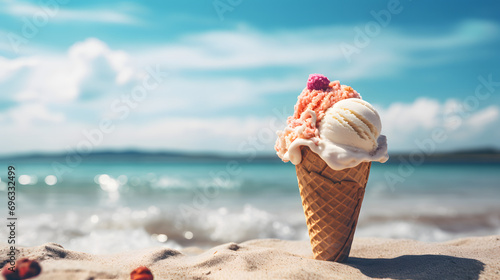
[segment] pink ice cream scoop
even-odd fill
[[[309,139],[319,135],[318,126],[324,116],[326,111],[336,103],[341,100],[352,98],[362,98],[359,94],[349,86],[340,85],[339,81],[330,82],[328,78],[319,74],[311,74],[307,82],[307,87],[302,91],[294,108],[295,110],[293,116],[288,117],[287,122],[287,127],[280,133],[275,145],[275,149],[280,159],[287,152],[288,148],[293,141],[298,138]]]

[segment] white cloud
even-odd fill
[[[315,72],[334,73],[340,79],[352,80],[356,79],[392,76],[405,69],[416,67],[444,64],[469,58],[456,53],[450,53],[449,48],[459,50],[485,42],[497,37],[499,28],[494,22],[469,20],[458,24],[454,29],[433,35],[419,36],[411,35],[389,27],[383,28],[379,35],[372,37],[366,47],[358,47],[359,54],[352,54],[350,63],[339,47],[343,44],[354,44],[354,26],[341,26],[321,27],[290,31],[284,30],[265,33],[246,27],[230,31],[213,31],[185,36],[177,42],[145,50],[137,56],[145,62],[156,61],[178,70],[207,70],[252,69],[268,67],[299,67],[305,70],[310,69]]]
[[[67,147],[74,147],[81,138],[82,125],[77,123],[72,123],[65,121],[58,123],[36,120],[36,122],[27,123],[25,126],[18,123],[8,122],[2,122],[2,130],[13,137],[1,137],[0,142],[4,146],[0,148],[1,155],[35,152],[49,152],[47,151],[59,152],[67,150]]]
[[[0,53],[4,52],[7,53],[12,52],[12,47],[8,40],[2,39],[4,40],[0,40]],[[3,38],[8,38],[7,35],[8,33],[3,30],[0,30],[0,37]]]
[[[0,57],[2,63],[0,67],[0,80],[4,81],[0,86],[1,91],[14,101],[22,103],[37,103],[71,106],[78,110],[93,110],[92,115],[108,116],[110,104],[116,99],[124,95],[130,96],[133,86],[141,84],[146,67],[155,67],[155,60],[146,60],[135,54],[111,49],[103,42],[93,37],[84,41],[76,43],[68,49],[67,53],[58,55],[49,53],[34,56],[9,59]],[[304,77],[287,76],[280,78],[267,78],[251,79],[239,77],[194,78],[180,74],[164,83],[157,89],[148,93],[149,97],[134,112],[147,115],[156,113],[163,114],[195,113],[197,112],[206,113],[218,110],[230,109],[240,106],[255,106],[263,95],[280,93],[290,91],[299,92],[303,86]],[[79,101],[89,91],[94,100]],[[161,71],[167,71],[161,66]]]
[[[129,57],[124,51],[113,51],[104,43],[96,39],[91,38],[81,42],[74,44],[65,55],[48,54],[10,59],[0,57],[0,79],[6,82],[1,86],[7,87],[11,84],[15,84],[22,80],[22,85],[14,94],[14,100],[21,102],[59,103],[72,101],[79,97],[87,82],[93,83],[99,80],[86,81],[97,71],[109,67],[109,73],[102,78],[107,79],[112,76],[113,80],[104,81],[113,85],[123,85],[132,79],[135,74],[133,69],[129,64]],[[104,61],[104,64],[100,60]]]
[[[105,22],[111,23],[132,24],[136,24],[140,21],[129,15],[109,10],[61,10],[56,17],[56,19],[64,21],[74,21],[78,20],[82,21]]]
[[[353,60],[343,68],[343,72],[347,71],[349,79],[384,77],[397,77],[398,73],[408,69],[444,65],[453,62],[464,61],[480,55],[482,53],[472,52],[470,48],[493,40],[498,37],[500,28],[497,23],[479,20],[466,20],[459,23],[451,30],[438,32],[432,35],[426,34],[421,36],[391,28],[391,26],[382,29],[378,35],[369,39],[367,46],[358,48],[359,53],[354,53],[349,58]],[[352,33],[350,37],[341,41],[355,46]]]
[[[141,56],[150,61],[156,59],[176,69],[242,69],[272,66],[297,66],[309,63],[318,63],[337,60],[341,59],[341,54],[332,50],[332,44],[335,40],[325,38],[323,43],[318,44],[316,36],[311,36],[308,31],[293,33],[284,32],[276,34],[265,34],[246,29],[230,31],[216,31],[190,35],[182,39],[179,43],[166,45],[147,51]]]
[[[17,1],[7,1],[3,3],[2,11],[0,9],[0,13],[8,14],[18,16],[26,16],[30,19],[36,15],[39,18],[50,18],[50,20],[63,21],[74,21],[97,22],[127,24],[136,24],[140,21],[130,15],[115,10],[98,8],[92,9],[82,9],[74,10],[65,8],[64,4],[60,4],[56,1],[48,2],[47,5],[36,5],[29,3]]]
[[[250,149],[260,153],[273,151],[275,137],[274,125],[278,125],[280,121],[271,123],[269,118],[259,118],[249,117],[239,118],[231,117],[209,118],[198,117],[200,118],[165,118],[139,124],[116,121],[112,123],[114,130],[110,133],[98,132],[98,125],[75,122],[64,122],[56,124],[50,121],[41,122],[38,118],[36,124],[23,126],[6,121],[2,125],[2,130],[10,135],[22,135],[22,137],[5,137],[0,139],[0,154],[23,153],[35,151],[63,151],[74,150],[80,145],[86,145],[92,141],[85,135],[94,135],[95,139],[99,138],[96,133],[103,133],[102,141],[97,145],[92,145],[92,150],[139,148],[139,149],[154,150],[177,149],[189,151],[214,151],[236,153],[241,145],[245,144],[245,152],[240,154],[246,156]],[[251,145],[250,138],[254,138],[253,143],[257,144]]]
[[[10,109],[7,114],[16,124],[25,126],[36,120],[37,121],[51,122],[55,123],[59,123],[63,122],[65,118],[62,113],[52,112],[45,107],[44,105],[40,104],[24,104],[18,107]]]
[[[260,131],[263,131],[260,139],[256,140],[260,145],[254,149],[260,152],[267,152],[271,151],[274,145],[275,137],[275,132],[270,122],[270,118],[263,118],[247,117],[239,118],[235,117],[203,118],[184,117],[182,118],[165,118],[142,124],[131,124],[119,125],[113,133],[108,135],[103,142],[103,147],[138,147],[150,149],[178,149],[192,151],[213,151],[234,152],[238,151],[239,146],[251,137],[257,138]],[[131,130],[137,137],[131,137]]]
[[[25,57],[10,60],[0,56],[0,82],[1,82],[8,79],[18,71],[23,68],[27,68],[36,66],[38,64],[38,60],[37,58]]]
[[[285,92],[293,92],[299,94],[304,86],[305,78],[286,77],[279,79],[260,78],[254,80],[239,78],[232,78],[222,77],[214,79],[208,78],[201,78],[194,80],[184,76],[176,76],[169,79],[156,90],[150,94],[148,98],[135,111],[139,113],[166,113],[166,112],[178,114],[197,113],[207,113],[219,111],[221,113],[225,110],[237,108],[257,108],[265,95],[277,94]]]
[[[499,30],[499,28],[497,24],[493,22],[482,20],[464,20],[456,25],[450,32],[441,36],[430,37],[426,36],[426,39],[422,38],[407,36],[406,37],[396,41],[398,43],[398,47],[402,47],[415,50],[428,49],[446,49],[454,47],[472,45],[494,38]]]
[[[379,110],[382,117],[384,126],[383,128],[386,133],[395,134],[402,132],[410,132],[419,129],[432,129],[437,123],[437,121],[440,116],[441,104],[436,100],[425,98],[419,98],[413,103],[393,103],[387,110]]]
[[[495,121],[499,119],[500,111],[498,106],[492,105],[470,116],[466,121],[466,125],[470,126],[469,127],[481,130],[490,125]]]
[[[431,138],[433,131],[444,129],[447,139],[440,148],[445,149],[456,149],[471,146],[493,146],[498,147],[498,140],[493,133],[500,124],[500,107],[496,105],[491,105],[487,107],[471,111],[464,110],[464,105],[455,99],[449,99],[443,102],[432,99],[424,98],[420,98],[411,103],[404,103],[396,102],[385,108],[377,108],[382,119],[383,126],[382,133],[387,136],[390,150],[397,151],[416,149],[415,140],[421,140]]]

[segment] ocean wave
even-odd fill
[[[20,226],[23,230],[18,233],[18,243],[25,246],[33,246],[48,242],[60,243],[69,249],[89,251],[93,253],[113,252],[162,245],[168,245],[172,247],[191,246],[208,247],[227,242],[241,242],[252,239],[265,238],[296,239],[303,239],[305,231],[301,221],[292,224],[286,217],[280,217],[246,204],[240,211],[231,211],[224,207],[183,214],[179,209],[161,209],[152,206],[145,209],[134,209],[123,207],[110,211],[99,211],[83,213],[78,213],[74,211],[26,216],[20,221]]]
[[[500,209],[491,209],[493,210],[481,213],[456,213],[443,215],[438,213],[433,215],[425,214],[404,214],[388,216],[380,215],[371,215],[360,221],[359,226],[365,227],[397,221],[405,221],[405,222],[417,225],[423,225],[434,228],[437,228],[445,232],[453,233],[472,232],[478,230],[492,230],[500,228]]]
[[[181,205],[161,207],[153,206],[141,208],[120,207],[96,210],[64,211],[27,215],[19,220],[18,244],[25,246],[34,246],[49,242],[61,243],[66,248],[93,253],[108,253],[159,246],[167,246],[178,249],[184,247],[195,246],[205,248],[228,242],[242,242],[247,240],[263,238],[275,238],[289,240],[309,240],[303,211],[298,207],[291,210],[273,211],[247,204],[243,206],[191,209],[186,205],[186,209]],[[396,213],[389,215],[366,211],[359,221],[356,236],[414,239],[425,241],[442,241],[465,236],[500,234],[500,210],[492,209],[486,212],[467,215],[462,213],[429,215],[425,214],[418,215],[405,213]],[[4,229],[0,229],[0,233],[6,233]]]

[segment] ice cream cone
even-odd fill
[[[312,247],[315,259],[340,262],[345,261],[349,254],[358,218],[371,165],[371,162],[363,162],[352,168],[347,168],[339,171],[331,169],[320,157],[305,146],[301,146],[302,160],[300,164],[296,165],[296,170],[301,197]]]

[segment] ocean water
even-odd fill
[[[218,160],[168,162],[110,158],[105,161],[85,160],[73,167],[55,169],[51,160],[23,161],[15,162],[17,182],[16,208],[17,224],[17,245],[34,246],[49,242],[56,242],[69,249],[92,253],[109,253],[158,246],[177,248],[196,246],[204,248],[227,242],[239,242],[259,238],[277,238],[289,240],[309,240],[293,165],[279,162]],[[500,164],[424,164],[408,170],[397,164],[383,164],[373,163],[372,168],[355,236],[414,239],[426,241],[442,241],[469,236],[500,234]],[[4,204],[2,217],[7,217],[7,166],[12,162],[0,162],[0,203]],[[0,236],[8,236],[4,225],[0,230]]]

